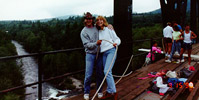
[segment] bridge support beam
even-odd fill
[[[132,42],[132,0],[114,0],[114,28],[117,34],[120,38],[122,42],[120,46],[119,45],[118,55],[117,59],[121,58],[128,57],[132,55],[132,44],[127,45],[127,44],[124,43],[131,42]],[[128,63],[128,60],[124,61],[122,61],[115,64],[114,71],[118,72],[116,73],[123,71],[121,70],[125,69]]]
[[[190,12],[191,16],[190,14],[191,18],[190,21],[191,19],[191,30],[195,33],[197,34],[198,37],[198,32],[197,28],[199,27],[198,23],[199,24],[198,16],[199,18],[198,13],[199,15],[199,1],[197,0],[191,0],[191,14]],[[198,42],[198,38],[197,36],[197,41],[195,42]]]
[[[185,23],[186,13],[187,4],[187,0],[160,0],[161,9],[162,13],[163,26],[165,27],[167,22],[170,22],[175,21],[183,27]]]
[[[196,0],[191,0],[191,16],[190,14],[191,20],[190,18],[191,22],[191,30],[194,32],[196,32],[197,21],[196,12],[197,11],[196,8],[197,3],[196,5]]]

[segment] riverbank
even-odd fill
[[[81,81],[78,80],[72,77],[70,77],[68,78],[72,81],[72,85],[73,83],[75,89],[72,90],[72,91],[65,89],[63,91],[61,90],[56,89],[56,88],[48,83],[44,83],[42,86],[43,90],[42,91],[43,99],[47,100],[52,99],[59,99],[68,97],[76,94],[82,90],[82,85]],[[27,57],[25,58],[17,59],[17,64],[21,66],[23,73],[24,79],[24,83],[27,84],[33,83],[38,81],[38,65],[36,61],[33,57]],[[38,97],[38,92],[37,94],[38,87],[37,85],[33,85],[35,86],[27,87],[26,90],[25,94],[29,94],[24,98],[27,100],[36,100]],[[28,55],[29,53],[25,51],[25,50],[22,45],[20,45],[17,41],[13,41],[11,42],[15,45],[16,49],[18,55]],[[63,84],[69,84],[67,82]],[[63,82],[65,82],[64,80]]]
[[[16,62],[13,58],[13,60],[8,60],[0,61],[0,89],[1,91],[4,90],[18,86],[23,85],[24,85],[22,72],[19,65],[18,67],[16,63]],[[11,43],[10,36],[4,32],[0,30],[0,57],[4,57],[9,56],[16,55],[16,53],[15,46]],[[24,91],[24,89],[20,89],[20,90],[15,91],[3,94],[0,95],[0,100],[24,100],[24,95],[23,97]]]

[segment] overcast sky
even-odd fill
[[[0,0],[0,20],[23,20],[38,19],[51,18],[60,16],[71,15],[83,15],[83,13],[88,11],[94,14],[109,16],[113,15],[113,0]],[[137,13],[143,12],[147,12],[155,10],[161,7],[160,6],[159,0],[133,0],[133,12],[139,12]]]

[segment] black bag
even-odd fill
[[[152,82],[150,82],[150,86],[149,90],[155,93],[159,94],[159,87],[155,86],[157,85]]]
[[[193,72],[187,69],[188,68],[184,68],[180,70],[180,77],[184,78],[188,78],[192,73]]]

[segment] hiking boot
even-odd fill
[[[117,100],[118,96],[118,94],[116,93],[110,93],[106,92],[106,94],[101,98],[99,99],[102,100]]]
[[[89,100],[89,94],[84,94],[84,100]]]
[[[103,97],[103,93],[98,93],[98,97],[99,99]]]

